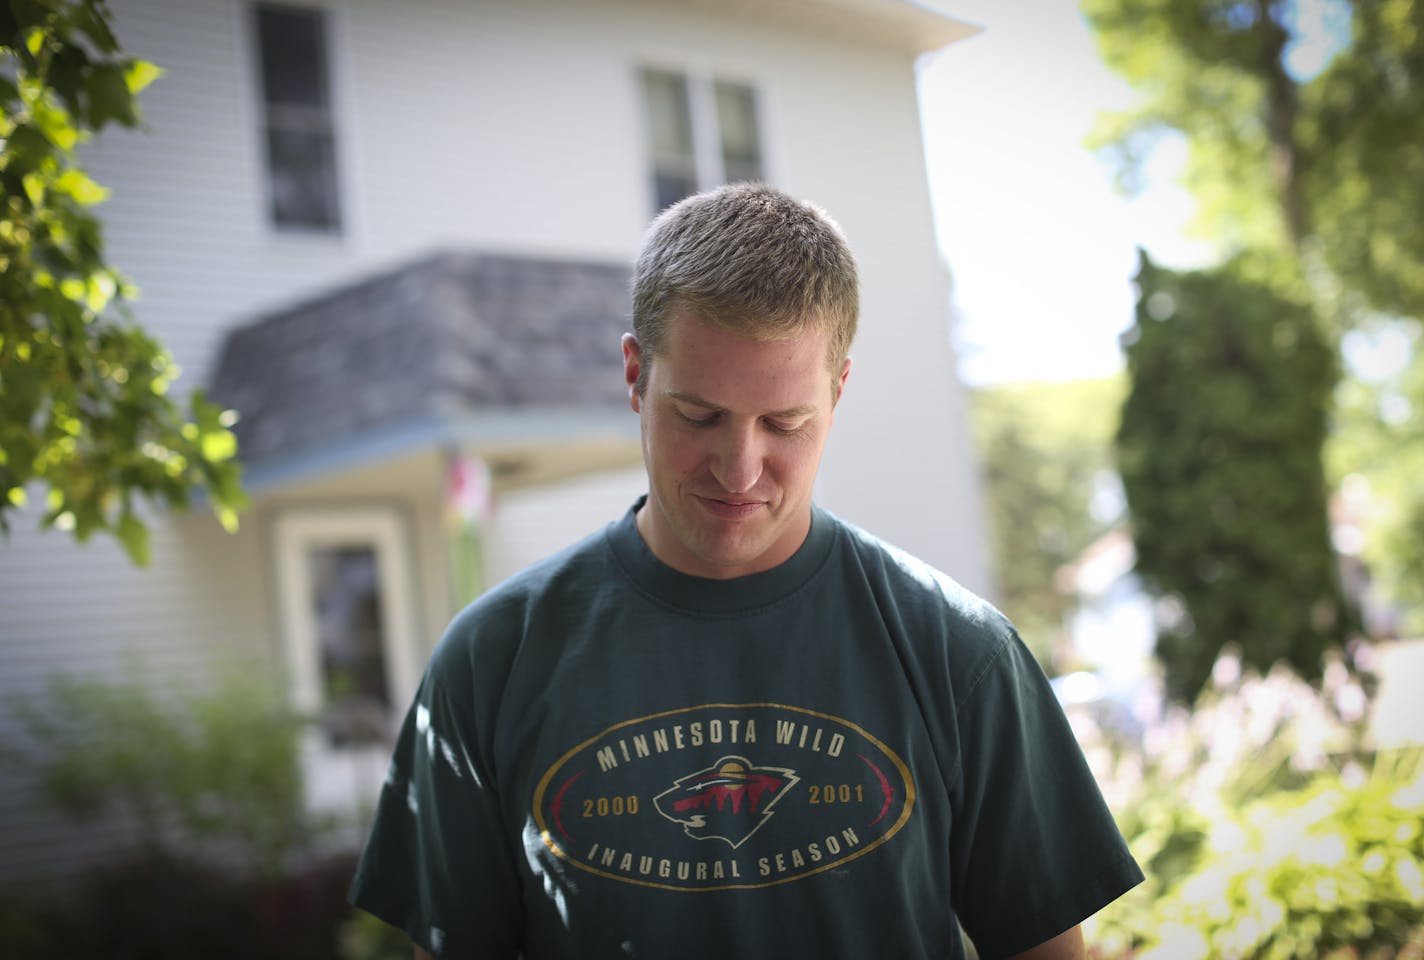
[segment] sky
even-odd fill
[[[941,247],[949,264],[953,286],[954,337],[963,379],[972,386],[1019,380],[1062,380],[1105,375],[1123,368],[1117,336],[1131,324],[1137,245],[1145,247],[1156,262],[1184,269],[1210,262],[1209,250],[1182,233],[1192,213],[1192,199],[1173,181],[1185,154],[1181,142],[1169,142],[1155,154],[1148,168],[1149,189],[1130,201],[1115,191],[1111,166],[1082,145],[1098,111],[1124,108],[1134,93],[1098,60],[1092,36],[1072,0],[956,0],[943,4],[960,18],[986,27],[982,33],[926,57],[920,67],[920,90],[930,184]]]

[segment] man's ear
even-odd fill
[[[640,406],[641,398],[638,392],[638,382],[641,371],[641,356],[639,343],[635,335],[631,333],[624,333],[621,342],[626,384],[628,392],[630,406],[634,412],[640,412]]]
[[[834,388],[833,407],[839,402],[849,375],[852,363],[851,359],[848,355],[844,361],[842,369],[839,376],[834,382]]]

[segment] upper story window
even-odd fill
[[[340,227],[334,126],[327,49],[327,26],[323,10],[258,3],[255,9],[263,99],[270,216],[277,227],[337,231]]]
[[[646,69],[641,72],[653,182],[654,204],[660,210],[690,194],[730,182],[761,179],[765,176],[755,92],[750,86],[725,80],[658,69]]]

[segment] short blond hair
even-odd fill
[[[708,323],[758,340],[785,339],[814,328],[828,331],[828,364],[834,383],[838,378],[856,331],[859,308],[857,268],[844,235],[833,219],[818,207],[763,184],[741,183],[690,196],[664,210],[649,226],[635,262],[632,280],[633,325],[643,359],[636,388],[641,395],[652,363],[664,345],[669,318],[679,307]]]

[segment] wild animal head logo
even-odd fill
[[[673,787],[654,798],[654,805],[661,815],[682,825],[685,834],[694,839],[721,839],[736,849],[772,816],[772,808],[799,780],[792,769],[756,766],[743,756],[727,756],[708,767],[678,779]]]

